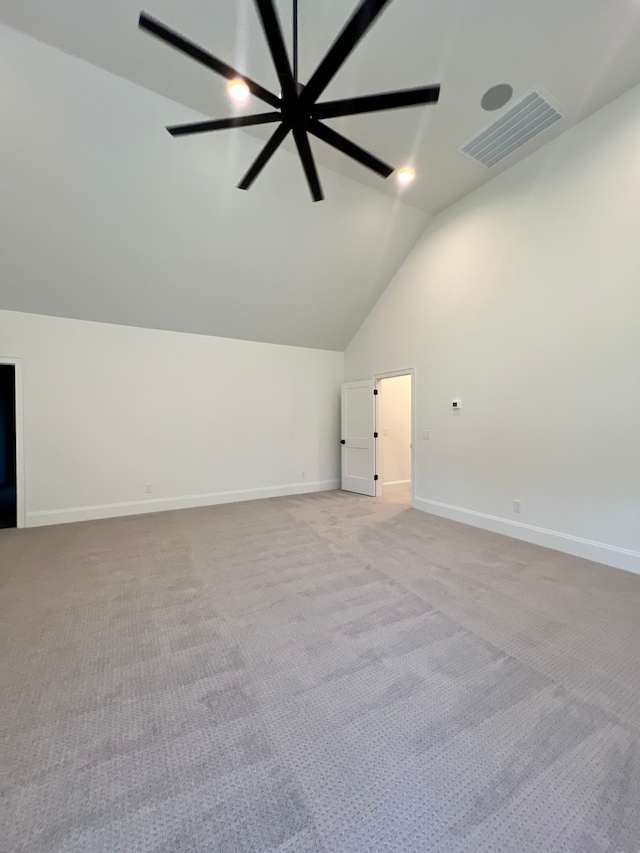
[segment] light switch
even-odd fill
[[[423,430],[423,440],[431,440],[431,431],[429,430]]]

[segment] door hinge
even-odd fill
[[[374,389],[373,392],[374,395],[378,395],[378,389]]]
[[[374,481],[377,481],[379,479],[377,474],[375,474],[374,477]]]
[[[374,432],[373,436],[374,438],[378,438],[378,432],[376,432],[378,431]]]

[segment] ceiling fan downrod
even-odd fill
[[[299,91],[300,89],[300,85],[298,79],[298,0],[293,0],[293,78]]]

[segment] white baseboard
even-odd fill
[[[413,506],[417,509],[442,517],[552,549],[635,573],[640,575],[640,552],[622,548],[530,525],[523,523],[470,510],[427,499],[416,497]]]
[[[278,486],[186,496],[149,499],[145,500],[32,512],[27,513],[27,527],[33,527],[125,516],[230,503],[338,489],[340,485],[338,479],[314,482],[290,484]]]
[[[408,480],[392,481],[382,483],[382,487],[384,491],[388,492],[399,491],[403,490],[410,489],[411,485],[411,481],[409,478]]]

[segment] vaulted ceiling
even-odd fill
[[[223,80],[138,30],[137,17],[143,9],[277,92],[278,85],[252,0],[109,0],[0,0],[1,116],[5,131],[0,139],[3,198],[15,201],[1,207],[4,277],[0,307],[238,337],[339,349],[343,348],[433,215],[640,81],[640,2],[625,0],[392,0],[326,91],[327,99],[440,83],[442,96],[437,106],[329,120],[335,128],[394,165],[412,164],[418,174],[413,186],[400,190],[393,177],[383,180],[317,141],[313,142],[327,201],[312,206],[298,159],[287,149],[278,152],[248,194],[234,189],[270,130],[231,131],[199,138],[171,139],[162,127],[207,116],[222,117],[233,113]],[[536,87],[558,103],[564,118],[491,170],[464,157],[457,149],[500,113],[483,112],[479,102],[486,88],[503,81],[514,88],[514,100]],[[355,8],[357,0],[300,0],[300,80],[307,79]],[[286,36],[291,30],[291,0],[276,0]],[[42,46],[14,32],[19,31],[61,51]]]
[[[330,120],[332,125],[395,166],[411,161],[419,179],[401,195],[404,201],[430,213],[437,212],[640,81],[640,2],[634,0],[446,0],[391,0],[325,92],[327,99],[437,83],[443,86],[438,106]],[[137,19],[143,9],[277,92],[278,82],[252,0],[89,0],[0,0],[0,21],[214,118],[229,115],[230,107],[223,80],[138,30]],[[514,88],[514,101],[532,88],[541,87],[562,108],[564,119],[491,172],[463,157],[456,149],[495,117],[480,108],[481,95],[493,84],[507,82]],[[300,80],[308,79],[360,0],[299,0]],[[393,196],[400,194],[393,178],[384,181],[313,139],[319,161],[326,166]],[[291,36],[292,0],[275,0],[285,36]],[[253,98],[246,111],[265,106]],[[267,138],[270,128],[253,132]],[[169,109],[165,123],[175,120]]]

